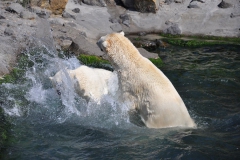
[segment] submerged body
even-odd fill
[[[194,121],[192,120],[184,103],[176,90],[168,78],[155,66],[146,58],[142,56],[132,43],[126,38],[123,33],[112,33],[100,38],[98,42],[99,47],[107,54],[114,68],[117,72],[118,76],[119,87],[122,93],[123,100],[128,100],[133,102],[133,109],[139,111],[141,118],[145,125],[150,128],[156,128],[175,127],[179,126],[186,127],[194,127],[195,125]]]

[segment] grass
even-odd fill
[[[164,64],[161,58],[153,59],[155,58],[149,58],[149,59],[157,68],[161,68]]]
[[[81,62],[85,65],[93,67],[107,69],[112,71],[114,69],[111,66],[110,62],[101,58],[96,56],[90,55],[89,55],[82,54],[77,57],[80,61]],[[163,62],[160,58],[156,59],[152,58],[149,58],[149,59],[153,64],[159,68],[161,68],[163,66]]]
[[[236,37],[220,37],[216,36],[200,35],[190,35],[192,36],[186,35],[175,35],[160,33],[160,36],[164,37],[162,40],[170,44],[185,47],[198,47],[215,45],[224,44],[231,44],[240,45],[240,38]],[[185,40],[182,38],[187,38],[190,40]]]
[[[112,71],[113,69],[110,64],[110,62],[99,57],[93,55],[89,55],[81,54],[77,57],[79,61],[85,65],[92,67],[98,68],[102,68],[105,69],[110,70]]]
[[[168,43],[172,45],[180,46],[185,47],[196,47],[209,46],[214,45],[225,44],[229,44],[228,42],[222,41],[212,41],[198,40],[192,39],[194,40],[185,40],[181,39],[169,38],[164,38],[163,41]]]
[[[18,62],[16,67],[12,69],[12,71],[8,74],[4,75],[0,80],[0,84],[5,83],[14,83],[18,80],[23,77],[22,75],[24,74],[26,69],[34,65],[32,61],[29,60],[27,55],[23,54],[21,54],[18,58]]]

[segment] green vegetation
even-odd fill
[[[80,54],[77,58],[85,65],[92,67],[99,68],[101,68],[109,70],[113,70],[110,64],[110,62],[99,57],[92,55],[90,55]]]
[[[168,38],[181,38],[183,36],[181,35],[176,35],[164,33],[160,33],[160,36]]]
[[[193,36],[185,35],[174,35],[161,33],[160,36],[164,37],[162,40],[170,44],[185,47],[198,47],[215,45],[224,44],[231,44],[240,45],[240,38],[234,37],[219,37],[215,36],[197,35],[191,35]]]
[[[14,83],[18,80],[24,76],[22,76],[25,72],[26,68],[32,67],[34,64],[33,62],[29,60],[27,55],[23,54],[21,54],[18,58],[18,62],[16,67],[12,69],[12,71],[8,74],[4,76],[0,79],[0,84],[5,83]]]
[[[227,42],[221,41],[213,41],[197,40],[186,40],[180,39],[171,38],[167,39],[164,39],[162,40],[172,45],[175,45],[185,47],[197,47],[208,46],[222,44],[228,44]]]
[[[133,38],[133,40],[138,41],[142,40],[141,39],[141,37],[135,37],[137,38]]]
[[[162,59],[160,58],[155,59],[153,58],[149,58],[149,59],[156,67],[160,68],[164,65]]]
[[[113,68],[111,66],[110,62],[99,57],[91,55],[87,55],[81,54],[79,57],[78,55],[78,59],[85,65],[98,68],[102,68],[104,69],[111,70],[112,72]],[[163,61],[159,58],[155,59],[153,58],[149,58],[149,59],[156,67],[161,68],[163,65]]]
[[[0,80],[0,84],[5,83],[14,83],[22,74],[20,73],[22,73],[20,69],[15,68],[9,73],[11,74],[6,75],[1,79]]]

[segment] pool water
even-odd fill
[[[34,65],[27,69],[26,74],[16,84],[4,84],[0,85],[0,100],[3,102],[1,106],[11,121],[11,133],[12,140],[6,151],[2,157],[5,159],[64,159],[195,159],[240,159],[240,47],[236,46],[212,46],[206,47],[189,49],[177,47],[169,47],[165,49],[158,48],[155,52],[159,53],[160,57],[163,59],[164,65],[161,69],[173,84],[185,103],[191,116],[196,122],[198,127],[194,129],[171,128],[159,129],[151,129],[133,124],[129,120],[127,104],[117,104],[113,98],[107,96],[102,100],[101,104],[89,103],[79,97],[71,90],[71,86],[67,86],[65,94],[59,96],[54,89],[48,77],[53,75],[59,70],[65,68],[73,69],[81,65],[75,57],[61,59],[54,56],[49,53],[39,52],[33,55],[28,52],[25,52]],[[112,83],[112,87],[116,87],[117,84]]]

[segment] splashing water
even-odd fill
[[[81,65],[75,56],[68,59],[61,59],[45,49],[37,51],[33,49],[25,53],[28,57],[28,60],[32,62],[33,66],[27,69],[24,78],[26,79],[18,84],[3,84],[1,87],[5,90],[20,90],[26,88],[18,95],[14,94],[14,97],[10,98],[12,96],[7,94],[3,95],[14,105],[8,106],[3,106],[6,113],[11,116],[23,116],[27,117],[31,114],[40,112],[40,113],[48,111],[51,118],[50,118],[58,123],[62,123],[65,121],[74,117],[84,125],[89,125],[105,127],[115,126],[121,123],[129,123],[127,111],[129,109],[126,105],[119,103],[117,99],[110,95],[105,95],[101,100],[100,105],[93,101],[87,102],[75,93],[74,85],[68,74],[67,69],[75,69]],[[51,83],[49,77],[53,75],[60,70],[63,71],[60,95],[59,96]],[[118,87],[116,80],[117,76],[113,76],[109,81],[110,92],[112,93],[116,91]],[[19,101],[24,101],[24,106],[20,107],[21,103],[16,102],[19,95]]]

